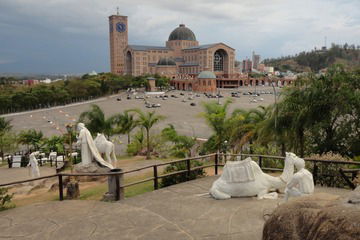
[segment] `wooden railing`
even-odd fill
[[[68,173],[60,172],[56,174],[47,176],[2,184],[0,184],[0,187],[2,187],[34,181],[44,179],[57,177],[59,185],[59,199],[60,201],[64,199],[63,189],[64,189],[63,177],[102,176],[106,176],[108,177],[115,176],[119,179],[116,183],[116,201],[124,198],[123,194],[125,188],[151,181],[153,181],[153,186],[154,190],[159,189],[159,181],[163,178],[180,174],[186,174],[188,181],[191,172],[196,170],[214,167],[214,172],[217,176],[219,172],[219,168],[225,165],[226,161],[238,156],[242,159],[246,157],[252,157],[253,160],[257,161],[260,167],[265,171],[281,171],[284,169],[271,167],[264,167],[269,159],[280,161],[284,161],[284,157],[280,156],[245,154],[228,154],[215,153],[211,154],[190,158],[181,159],[147,166],[131,170],[105,173]],[[345,173],[351,173],[353,178],[357,176],[354,172],[360,171],[360,162],[349,162],[329,160],[323,160],[304,158],[305,161],[313,164],[312,171],[315,183],[317,183],[317,179],[321,173],[318,168],[322,164],[330,164],[350,166],[354,166],[358,169],[351,169],[351,171],[341,170],[342,168],[338,171],[338,176],[343,177],[347,183],[350,181]],[[152,176],[138,181],[127,183],[125,184],[123,180],[125,175],[126,175],[144,170],[151,170],[153,174]],[[186,169],[159,175],[159,168],[164,166],[184,162],[186,163]],[[209,160],[206,165],[191,167],[191,160],[199,160],[210,159],[213,158],[213,164]],[[351,187],[354,185],[347,184]]]

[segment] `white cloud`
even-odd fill
[[[90,42],[94,39],[100,40],[107,46],[108,28],[107,17],[115,12],[118,5],[122,14],[129,16],[130,42],[137,43],[163,45],[171,31],[180,23],[184,23],[192,29],[201,43],[224,42],[237,49],[238,58],[248,57],[253,49],[266,57],[273,57],[290,54],[322,45],[326,35],[329,42],[359,44],[360,34],[360,1],[356,0],[233,0],[212,0],[102,0],[0,0],[0,27],[0,35],[10,38],[14,36],[21,37],[21,32],[26,30],[26,35],[48,34],[58,38],[67,35],[77,39],[85,39]]]

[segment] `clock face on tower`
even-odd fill
[[[116,30],[119,32],[124,32],[126,29],[126,25],[124,23],[120,22],[119,21],[116,25]]]

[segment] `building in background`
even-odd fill
[[[244,59],[246,60],[243,60],[242,65],[242,72],[244,73],[248,73],[252,72],[252,61],[248,59]]]
[[[137,76],[147,74],[159,74],[174,78],[178,74],[192,74],[196,75],[208,68],[217,75],[230,74],[235,74],[235,49],[223,43],[215,43],[203,45],[199,44],[193,31],[188,28],[182,23],[170,33],[169,37],[164,46],[159,46],[137,45],[128,44],[128,20],[127,16],[113,15],[109,17],[110,30],[110,52],[111,72],[119,75],[126,74]]]
[[[109,16],[110,55],[111,69],[112,73],[120,75],[127,75],[138,76],[148,74],[157,74],[171,78],[170,84],[177,89],[204,92],[215,92],[217,88],[236,88],[241,86],[267,84],[269,80],[265,77],[260,79],[256,79],[250,78],[248,74],[252,72],[253,62],[248,59],[244,60],[241,64],[235,61],[235,49],[221,42],[202,45],[199,44],[193,31],[183,24],[181,24],[171,32],[164,46],[133,45],[128,43],[128,16],[116,15]],[[253,53],[253,58],[256,62],[256,66],[259,66],[260,56]]]
[[[255,54],[255,51],[253,51],[252,56],[252,68],[258,70],[260,69],[258,69],[260,62],[260,56],[259,54]]]

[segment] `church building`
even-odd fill
[[[137,76],[147,74],[157,74],[169,77],[171,79],[171,83],[176,89],[206,92],[215,92],[217,87],[237,87],[249,84],[249,79],[243,76],[235,65],[235,49],[221,42],[202,45],[199,44],[193,31],[182,23],[171,32],[164,46],[133,45],[128,43],[128,16],[112,15],[109,19],[110,43],[110,52],[111,72],[115,74],[122,75],[127,74]]]

